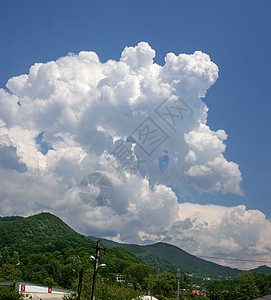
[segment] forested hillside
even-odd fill
[[[130,244],[125,244],[113,242],[105,239],[100,239],[104,244],[109,247],[123,247],[127,249],[134,254],[144,262],[152,268],[158,272],[170,271],[179,268],[181,269],[183,273],[192,273],[208,277],[209,276],[216,276],[221,275],[227,277],[238,276],[236,275],[242,271],[234,269],[216,264],[199,258],[195,256],[190,254],[183,250],[175,246],[165,243],[158,243],[150,245],[142,246]],[[94,241],[99,239],[95,237],[91,237]]]
[[[25,218],[16,217],[2,218],[2,222],[0,222],[0,242],[3,248],[6,246],[13,250],[20,252],[36,253],[41,252],[50,252],[57,251],[69,247],[87,247],[91,245],[93,241],[87,237],[79,234],[73,230],[59,218],[49,213],[43,213]]]
[[[149,292],[160,300],[176,299],[177,278],[176,274],[177,268],[181,268],[180,281],[180,288],[186,299],[251,299],[255,296],[265,295],[270,292],[271,277],[259,273],[263,272],[267,274],[270,268],[262,267],[253,270],[256,274],[229,269],[203,260],[191,255],[177,247],[165,243],[161,243],[145,246],[121,244],[102,239],[102,243],[108,247],[101,253],[99,264],[106,264],[105,268],[99,267],[96,300],[113,299],[125,300],[134,299],[139,295],[143,295]],[[81,300],[90,300],[94,262],[91,258],[95,253],[95,240],[77,233],[56,216],[47,213],[37,215],[25,218],[19,217],[5,217],[0,219],[0,280],[11,280],[15,281],[22,280],[45,285],[77,290],[79,271],[84,270],[82,294]],[[209,282],[202,279],[207,269],[219,280],[212,278]],[[7,299],[7,291],[0,288],[0,299]],[[226,278],[229,272],[239,272],[236,278]],[[185,274],[189,270],[194,270],[198,277],[189,276]],[[122,282],[116,282],[116,274],[121,274]],[[192,292],[196,287],[203,295],[196,295]],[[199,286],[200,277],[202,282]]]

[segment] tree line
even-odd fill
[[[89,247],[73,248],[66,248],[59,251],[40,253],[32,253],[15,251],[7,247],[1,249],[0,262],[0,280],[27,281],[48,286],[59,287],[76,291],[77,289],[79,272],[83,267],[84,271],[81,300],[86,300],[90,299],[92,285],[93,267],[94,262],[89,257],[95,253]],[[104,257],[101,257],[101,262],[106,264],[106,268],[100,268],[97,282],[96,299],[99,300],[124,300],[135,299],[141,295],[146,295],[148,292],[160,300],[176,299],[176,295],[177,281],[176,272],[171,272],[157,273],[124,248],[110,248]],[[242,300],[253,299],[270,293],[271,275],[254,274],[247,272],[242,272],[236,278],[228,280],[215,280],[201,286],[202,290],[206,290],[206,295],[197,295],[190,292],[194,289],[192,279],[185,274],[181,274],[180,279],[180,299]],[[20,299],[20,295],[14,291],[14,287],[8,288],[0,288],[0,300],[16,300]],[[122,274],[123,281],[119,282],[116,281],[116,274]],[[76,299],[74,295],[69,299]]]

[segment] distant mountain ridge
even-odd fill
[[[251,269],[250,272],[255,273],[269,275],[271,275],[271,268],[265,265],[261,266],[260,266],[254,269]]]
[[[190,254],[181,249],[176,246],[161,242],[155,244],[142,246],[133,244],[124,244],[97,237],[89,237],[79,234],[71,228],[58,217],[50,213],[41,213],[36,215],[24,218],[16,216],[6,217],[0,217],[0,242],[1,248],[7,247],[14,251],[29,253],[39,253],[59,251],[65,248],[70,248],[91,247],[94,241],[101,240],[102,243],[109,248],[124,248],[134,255],[144,263],[148,265],[154,270],[159,272],[170,271],[176,271],[177,268],[180,268],[182,272],[198,274],[204,276],[235,276],[242,271],[234,269],[216,264],[197,257]],[[263,266],[250,271],[257,273],[271,274],[271,268]]]
[[[222,266],[218,264],[202,259],[190,254],[176,246],[169,244],[161,242],[150,245],[141,246],[132,244],[124,244],[111,241],[106,239],[102,239],[95,237],[91,236],[92,240],[96,240],[100,239],[103,244],[108,247],[123,247],[133,253],[152,268],[159,272],[175,270],[178,268],[180,268],[182,272],[208,276],[235,276],[242,271],[228,267]]]
[[[183,272],[209,276],[210,275],[232,276],[233,277],[237,275],[242,271],[238,269],[223,266],[200,258],[190,254],[178,247],[170,244],[161,242],[149,245],[142,246],[134,244],[127,244],[115,242],[110,240],[91,236],[92,240],[100,240],[106,247],[123,247],[133,253],[152,268],[159,272],[175,270],[179,267]],[[265,265],[248,271],[260,274],[271,275],[271,268]]]

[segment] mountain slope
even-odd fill
[[[166,243],[158,243],[150,245],[142,246],[130,244],[125,244],[119,243],[104,239],[100,239],[102,243],[108,247],[121,247],[125,248],[136,255],[138,257],[145,263],[155,270],[159,272],[175,270],[175,272],[177,268],[180,268],[182,272],[200,274],[198,275],[215,276],[219,275],[226,276],[235,276],[242,271],[234,269],[216,264],[197,257],[192,255],[177,247]],[[94,240],[98,240],[100,238],[90,237]]]
[[[17,217],[4,217],[0,223],[0,243],[2,247],[8,247],[12,250],[27,252],[29,253],[48,252],[58,251],[64,248],[71,247],[75,248],[80,247],[89,247],[94,242],[89,238],[79,234],[72,229],[59,218],[49,213],[43,213],[25,218]]]
[[[233,269],[229,267],[222,266],[218,264],[202,259],[190,254],[179,248],[173,245],[165,243],[157,243],[155,244],[144,246],[144,247],[148,252],[153,253],[165,259],[174,265],[179,267],[182,270],[186,272],[205,275],[211,275],[232,276],[236,276],[240,271],[236,269]]]
[[[260,266],[254,269],[253,269],[249,271],[253,273],[260,274],[271,275],[271,268],[265,265],[261,265],[263,266]]]
[[[0,217],[0,222],[11,221],[18,219],[22,219],[24,217],[18,216],[12,216],[8,217]]]
[[[119,243],[109,240],[101,238],[99,238],[91,236],[91,237],[94,241],[101,240],[102,243],[107,247],[111,248],[115,248],[119,247],[127,249],[130,252],[134,254],[141,260],[146,264],[148,265],[154,270],[160,273],[161,272],[168,271],[172,271],[176,270],[176,266],[171,263],[165,259],[149,252],[145,250],[143,246],[138,245],[134,244],[127,244]]]
[[[26,218],[8,217],[4,217],[0,223],[0,281],[11,280],[19,281],[20,280],[27,281],[48,286],[56,286],[76,290],[78,282],[79,269],[83,268],[87,284],[90,287],[91,278],[95,262],[90,258],[95,254],[96,250],[91,239],[77,233],[57,217],[48,213],[42,213],[37,215]],[[148,273],[154,272],[146,265],[134,254],[123,248],[108,248],[105,252],[101,248],[99,264],[106,264],[106,268],[100,270],[99,275],[107,279],[105,281],[116,282],[115,273],[124,273],[126,269],[133,268],[139,268],[144,270]]]
[[[69,248],[90,247],[94,241],[100,239],[104,245],[110,248],[115,248],[115,251],[120,251],[120,248],[128,250],[126,254],[133,253],[140,260],[147,264],[154,270],[159,272],[172,271],[180,268],[182,272],[200,274],[200,275],[213,276],[219,275],[226,276],[235,276],[241,271],[222,266],[199,258],[190,254],[175,246],[165,243],[158,243],[151,245],[141,246],[133,244],[123,244],[104,239],[92,237],[87,237],[76,232],[72,229],[59,218],[49,213],[42,213],[27,218],[17,217],[4,217],[0,218],[0,242],[1,248],[7,247],[11,250],[15,250],[19,252],[30,253],[39,253],[59,251],[65,248]],[[263,273],[260,271],[270,272],[259,267],[255,272]]]

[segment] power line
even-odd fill
[[[204,256],[197,256],[203,258],[218,259],[230,260],[237,261],[252,262],[266,263],[270,263],[271,265],[271,261],[262,261],[256,260],[242,259],[230,258],[220,257]]]

